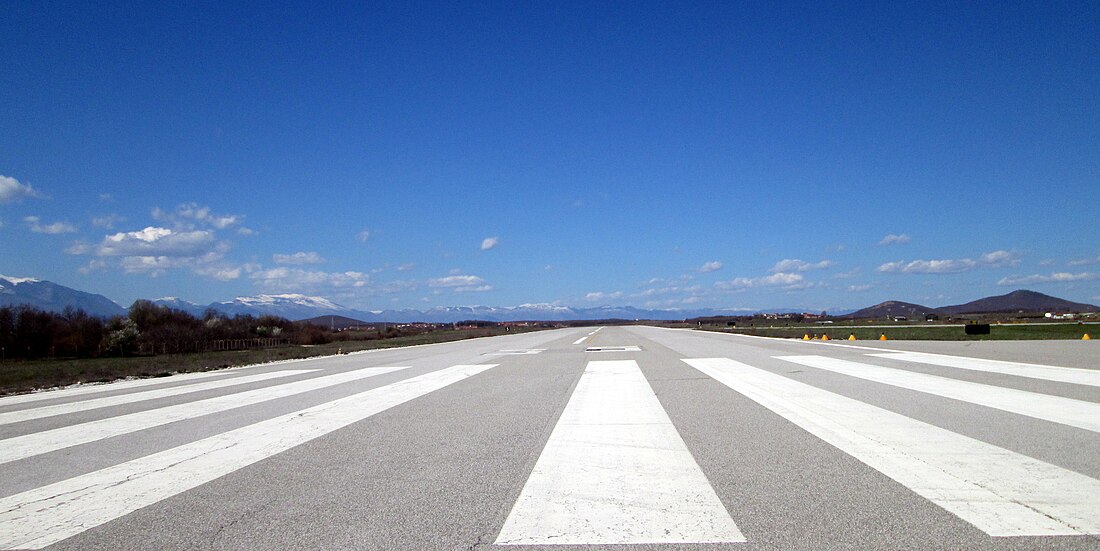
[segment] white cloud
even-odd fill
[[[888,234],[880,240],[879,245],[886,246],[896,244],[905,244],[910,242],[911,238],[906,234]]]
[[[371,236],[371,232],[365,228],[356,235],[356,239],[363,243],[367,243]]]
[[[495,247],[499,244],[499,237],[488,237],[483,240],[480,247],[481,250],[489,250]]]
[[[216,247],[213,232],[207,230],[185,231],[177,231],[165,228],[150,226],[138,231],[122,232],[106,236],[94,251],[98,256],[150,256],[193,257],[209,252]]]
[[[258,235],[256,231],[252,229],[247,227],[242,226],[237,229],[238,235],[245,236],[251,236]]]
[[[727,281],[721,281],[714,284],[714,288],[725,290],[741,290],[750,288],[769,287],[780,287],[787,289],[800,288],[806,286],[804,278],[801,274],[780,272],[766,276],[751,278],[740,277]]]
[[[708,261],[698,268],[698,272],[705,273],[713,272],[719,270],[723,267],[723,263],[719,261]]]
[[[413,270],[417,265],[414,263],[405,263],[397,266],[395,269],[400,272],[405,272]]]
[[[873,288],[873,286],[869,284],[863,284],[859,285],[851,285],[846,289],[850,292],[862,292],[867,291]]]
[[[937,274],[957,273],[964,272],[979,268],[1002,268],[1019,264],[1018,254],[1010,251],[999,250],[984,254],[976,259],[970,258],[903,261],[891,262],[880,265],[877,270],[883,273],[904,273]]]
[[[1001,286],[1007,286],[1026,285],[1042,283],[1054,283],[1097,280],[1099,276],[1095,273],[1083,272],[1079,273],[1058,272],[1047,275],[1037,274],[1026,276],[1012,276],[1004,277],[996,283]]]
[[[320,256],[317,252],[298,252],[291,254],[273,254],[274,263],[281,264],[299,265],[308,264],[319,264],[325,262],[325,259]]]
[[[799,259],[785,259],[776,263],[770,271],[774,273],[804,272],[808,271],[826,269],[834,265],[834,262],[830,260],[822,260],[816,263],[807,262]]]
[[[23,219],[28,225],[32,232],[53,235],[68,233],[73,233],[77,231],[76,227],[67,222],[56,222],[49,224],[43,224],[38,216],[28,216]]]
[[[21,184],[16,178],[0,175],[0,204],[17,201],[27,198],[40,198],[43,196],[29,184]]]
[[[451,275],[446,277],[431,279],[428,282],[428,287],[450,289],[454,292],[482,292],[489,291],[493,289],[483,278],[473,275]]]

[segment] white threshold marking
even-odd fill
[[[71,402],[9,412],[0,413],[0,425],[90,410],[185,394],[246,384],[313,372],[318,370],[284,370],[180,386],[143,391],[121,395],[86,399],[81,401]]]
[[[726,358],[682,360],[690,365],[901,484],[991,536],[1038,536],[1100,534],[1100,481],[1093,478],[864,403]]]
[[[970,403],[1097,432],[1100,432],[1100,403],[1091,402],[965,381],[938,376],[820,356],[779,356],[775,358],[798,364],[884,384]]]
[[[494,364],[459,365],[415,377],[244,427],[43,487],[0,499],[0,548],[39,549],[216,479],[271,456],[492,368]]]
[[[640,346],[629,345],[627,346],[604,346],[590,347],[586,348],[586,352],[636,352],[640,351]]]
[[[166,377],[155,377],[132,380],[124,380],[105,383],[89,383],[13,396],[0,397],[0,406],[5,406],[54,399],[59,399],[90,394],[112,391],[125,390],[161,384],[184,383],[220,376],[230,376],[236,373],[241,373],[239,369],[177,374]]]
[[[325,388],[404,369],[408,367],[373,367],[237,393],[122,415],[0,440],[0,464],[6,463],[70,447],[197,417]]]
[[[687,543],[745,542],[744,538],[686,446],[635,361],[590,361],[496,540],[496,545]]]
[[[512,349],[510,350],[501,350],[496,352],[486,353],[485,355],[493,356],[508,355],[533,355],[538,354],[545,351],[545,349]]]
[[[574,345],[578,345],[584,342],[590,335],[591,337],[591,332],[590,334],[577,340],[572,343]]]
[[[1022,377],[1091,386],[1100,386],[1100,370],[1052,366],[935,354],[912,352],[894,352],[886,353],[868,354],[869,356],[955,368],[1012,375]]]

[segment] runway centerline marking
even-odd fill
[[[608,545],[617,544],[745,542],[744,538],[684,443],[635,361],[590,361],[495,542],[499,545],[575,544]]]
[[[80,476],[0,499],[0,549],[18,548],[39,549],[180,493],[411,400],[484,372],[497,364],[453,366],[264,421]]]
[[[984,384],[839,359],[811,355],[807,356],[776,356],[777,359],[862,379],[988,407],[1096,432],[1100,432],[1100,403],[1091,402]]]
[[[901,484],[991,536],[1040,536],[1100,534],[1100,480],[834,393],[726,358],[684,359],[686,363]]]

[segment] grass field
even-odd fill
[[[733,328],[712,326],[704,326],[699,329],[749,335],[784,338],[802,338],[807,333],[816,338],[826,334],[831,339],[846,339],[853,334],[857,340],[878,340],[883,333],[891,340],[1047,340],[1080,339],[1086,333],[1095,338],[1100,338],[1100,324],[1071,324],[1041,324],[1029,325],[1015,324],[991,325],[990,335],[966,335],[962,326],[868,326],[851,328],[819,326]]]
[[[536,330],[536,328],[513,328],[507,331],[503,328],[489,327],[485,328],[434,331],[417,335],[379,340],[337,342],[321,345],[288,347],[267,349],[120,358],[66,359],[0,362],[0,395],[27,392],[37,389],[91,382],[103,382],[130,377],[158,377],[180,372],[194,372],[277,361],[329,355],[372,349],[388,348],[453,341]]]

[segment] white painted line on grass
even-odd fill
[[[14,396],[0,397],[0,406],[5,406],[54,399],[59,399],[111,391],[126,390],[161,384],[186,383],[218,376],[228,376],[241,372],[239,367],[231,370],[222,370],[203,372],[175,374],[168,377],[156,377],[132,380],[124,380],[99,384],[84,384]]]
[[[500,545],[698,543],[741,542],[745,540],[681,438],[635,361],[590,361],[494,544]]]
[[[1100,403],[1090,402],[973,382],[820,356],[779,356],[775,358],[802,365],[907,389],[988,407],[1096,432],[1100,432]]]
[[[481,365],[460,365],[422,375],[258,423],[64,481],[0,499],[0,548],[42,548],[228,474],[276,454],[492,368],[493,364]]]
[[[992,536],[1038,536],[1100,534],[1100,480],[1026,456],[726,358],[684,359],[688,364],[880,472]]]
[[[293,370],[275,371],[233,378],[138,392],[121,395],[87,399],[80,401],[45,406],[29,409],[0,413],[0,425],[114,406],[208,390],[224,388],[318,371],[312,368],[311,370]]]
[[[869,354],[869,356],[962,369],[1011,375],[1029,378],[1091,386],[1100,386],[1100,370],[1052,366],[935,354],[911,352],[894,352],[890,353]]]
[[[372,367],[227,395],[83,423],[0,440],[0,464],[99,440],[184,420],[342,384],[403,369],[408,367]]]

